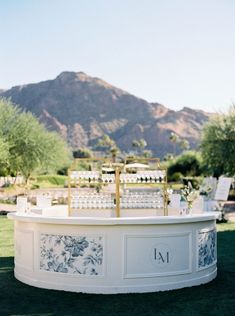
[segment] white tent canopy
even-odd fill
[[[116,170],[115,169],[110,167],[102,167],[102,171],[108,172],[112,172]]]
[[[130,163],[132,164],[128,164],[123,168],[128,169],[134,168],[139,169],[148,169],[149,167],[148,165],[139,163]]]

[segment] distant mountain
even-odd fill
[[[150,103],[113,86],[98,78],[91,77],[82,72],[63,72],[53,80],[19,86],[14,87],[6,91],[0,92],[0,96],[11,98],[13,102],[18,104],[24,109],[33,113],[45,124],[48,129],[58,131],[74,148],[85,147],[94,147],[98,140],[103,134],[107,134],[116,141],[117,145],[123,150],[127,152],[132,149],[132,140],[143,138],[148,142],[148,149],[152,150],[156,156],[162,157],[167,153],[173,152],[173,146],[169,139],[170,133],[174,132],[180,137],[186,139],[190,142],[191,148],[195,148],[198,143],[200,133],[203,125],[209,118],[212,115],[203,111],[184,108],[179,111],[173,111],[158,103]]]

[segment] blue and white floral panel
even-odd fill
[[[93,275],[103,275],[103,236],[69,236],[63,235],[41,234],[40,241],[40,270],[56,272],[89,276]]]
[[[208,267],[216,263],[217,258],[216,247],[216,230],[214,229],[212,230],[199,230],[198,233],[198,270],[203,269]]]

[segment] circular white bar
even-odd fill
[[[7,216],[15,222],[15,275],[18,280],[31,285],[44,288],[89,293],[101,293],[105,294],[118,293],[148,292],[168,290],[197,285],[209,282],[216,277],[217,272],[216,263],[216,215],[211,213],[189,216],[150,217],[128,218],[108,218],[48,217],[36,215],[17,213],[12,213]]]

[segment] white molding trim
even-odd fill
[[[34,231],[30,229],[28,231],[27,229],[15,228],[14,240],[15,244],[14,249],[15,247],[15,254],[14,261],[15,265],[16,265],[21,268],[25,269],[27,271],[34,272],[34,250],[33,252],[34,246],[34,240],[35,236],[34,235]],[[31,250],[32,258],[32,264],[31,268],[27,268],[20,263],[17,259],[18,256],[16,248],[17,248],[17,244],[18,242],[16,238],[17,234],[17,233],[21,233],[30,235],[31,237],[31,242],[32,252]]]

